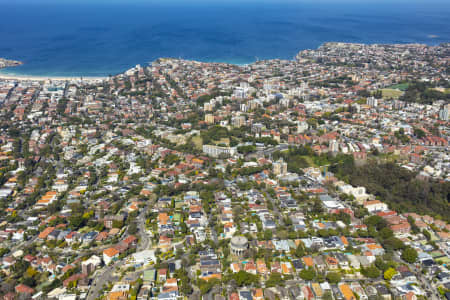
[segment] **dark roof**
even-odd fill
[[[174,272],[176,268],[175,263],[169,263],[168,265],[169,271],[170,273]]]
[[[445,295],[446,299],[449,300],[450,300],[450,292],[446,292]]]
[[[240,299],[252,300],[253,298],[253,297],[250,291],[240,291],[239,293]]]
[[[429,267],[435,264],[435,262],[431,259],[426,259],[428,260],[423,260],[422,263],[423,265]]]
[[[375,285],[375,289],[376,288],[378,293],[381,295],[385,295],[390,294],[388,288],[384,285],[380,284],[376,284],[378,285]]]
[[[297,260],[293,260],[292,263],[295,269],[303,269],[304,267],[302,263],[299,259],[295,259]]]

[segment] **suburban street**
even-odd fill
[[[94,300],[99,296],[104,284],[115,281],[117,279],[114,273],[120,269],[126,262],[126,260],[115,261],[112,265],[101,270],[99,275],[95,276],[92,284],[87,296],[87,300]],[[137,218],[137,224],[140,238],[137,247],[137,251],[141,251],[147,249],[150,243],[150,239],[146,231],[145,224],[146,216],[148,209],[149,205],[147,205],[141,211]]]

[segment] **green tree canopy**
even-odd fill
[[[376,266],[372,265],[366,268],[362,268],[361,270],[361,273],[365,276],[369,278],[378,278],[380,276],[380,272]]]
[[[334,284],[336,284],[340,282],[341,280],[341,275],[339,273],[335,272],[328,272],[326,275],[326,279],[329,283]]]
[[[409,263],[413,263],[416,262],[418,255],[417,251],[413,248],[409,247],[404,249],[401,255],[401,258],[405,261]]]
[[[301,270],[299,276],[303,279],[309,281],[310,281],[314,280],[316,277],[316,273],[314,269],[312,268],[309,268]]]

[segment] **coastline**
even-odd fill
[[[15,74],[14,72],[3,72],[9,69],[21,66],[11,66],[3,68],[0,68],[0,80],[32,81],[61,81],[84,82],[97,82],[107,80],[112,76],[114,76],[125,73],[128,69],[118,72],[108,76],[87,76],[79,75],[75,76],[39,75]],[[255,63],[263,61],[278,60],[295,60],[298,53],[297,54],[290,58],[285,58],[277,57],[265,59],[259,59],[255,56],[256,60],[248,62],[239,62],[231,60],[221,59],[213,60],[202,60],[194,58],[174,57],[160,57],[152,61],[146,61],[149,66],[155,61],[162,59],[178,59],[200,63],[209,64],[224,64],[233,65],[239,67],[246,67]],[[365,43],[343,42],[328,41],[319,45],[316,49],[326,44],[332,44],[337,43],[350,44],[373,45],[393,45],[397,46],[414,45],[423,45],[432,47],[437,45],[432,45],[424,43]],[[302,49],[297,50],[302,52]]]
[[[34,81],[44,81],[48,80],[55,81],[82,81],[86,82],[91,81],[95,81],[108,80],[110,76],[106,75],[102,76],[78,75],[75,76],[71,75],[64,76],[52,75],[39,75],[17,74],[11,70],[14,68],[22,66],[20,65],[18,66],[9,66],[11,67],[0,68],[0,80]],[[245,67],[250,65],[261,60],[256,59],[253,61],[248,61],[244,62],[240,61],[223,59],[209,60],[202,60],[197,58],[173,57],[159,57],[154,60],[145,62],[144,64],[145,66],[150,65],[155,61],[161,59],[180,59],[189,61],[193,61],[206,64],[212,63],[217,64],[227,64],[236,66],[241,67]],[[134,63],[136,64],[131,64],[129,68],[120,71],[112,72],[111,76],[115,76],[121,74],[125,72],[133,66],[141,63]],[[276,57],[269,59],[261,59],[263,60],[280,59],[284,59]],[[289,58],[288,60],[295,59],[295,55],[293,58]]]
[[[55,81],[96,81],[105,80],[109,78],[107,76],[101,77],[69,76],[41,76],[25,75],[3,74],[0,71],[0,79],[3,80],[7,80],[30,81],[44,81],[48,80]]]

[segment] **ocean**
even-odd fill
[[[144,65],[160,57],[172,57],[211,62],[224,62],[238,64],[245,64],[264,59],[292,59],[300,50],[316,48],[325,42],[332,41],[363,43],[424,43],[432,45],[450,41],[450,4],[443,2],[434,4],[429,1],[347,1],[293,1],[273,0],[251,1],[162,1],[119,1],[112,3],[89,1],[69,2],[64,0],[54,3],[35,1],[12,1],[0,0],[0,57],[24,61],[23,66],[1,70],[3,74],[46,76],[104,76],[117,74],[137,64]]]

